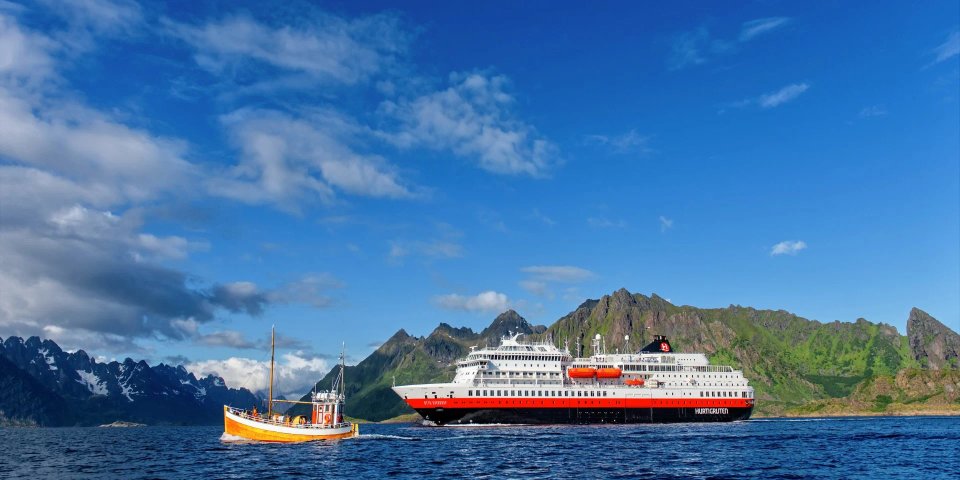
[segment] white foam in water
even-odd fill
[[[385,439],[408,440],[420,440],[419,438],[399,436],[395,435],[373,434],[361,434],[355,438],[362,439],[372,439],[370,440],[379,439]]]
[[[220,440],[221,442],[230,443],[255,443],[255,441],[241,437],[228,434],[225,432],[221,435]]]
[[[484,424],[478,423],[472,423],[468,424],[448,424],[443,427],[446,428],[500,428],[505,427],[524,426],[528,426],[525,424],[515,424],[493,423],[488,423]]]

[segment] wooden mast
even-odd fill
[[[275,326],[272,326],[271,333],[271,354],[270,371],[268,408],[268,414],[267,418],[272,418],[272,410],[273,398],[272,393],[273,389],[274,369],[274,360],[275,338]]]

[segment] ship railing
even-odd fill
[[[315,424],[311,423],[295,424],[286,421],[289,417],[285,416],[284,421],[276,420],[259,415],[254,416],[251,412],[233,407],[227,407],[231,413],[240,417],[261,423],[287,427],[296,428],[318,429],[331,428],[339,428],[351,425],[346,422],[341,422],[329,424]]]

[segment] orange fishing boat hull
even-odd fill
[[[229,435],[257,441],[291,443],[324,440],[335,440],[354,437],[360,434],[356,424],[349,424],[339,427],[307,427],[272,423],[268,423],[242,416],[230,411],[230,407],[224,406],[224,432]]]

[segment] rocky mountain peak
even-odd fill
[[[911,310],[907,323],[907,335],[911,353],[914,359],[919,362],[921,366],[932,369],[955,368],[960,368],[960,336],[943,324],[925,312],[916,307]]]
[[[456,328],[446,323],[441,323],[429,336],[442,335],[464,340],[476,337],[477,335],[472,329],[465,327]]]
[[[497,316],[490,326],[484,329],[480,334],[482,338],[496,342],[502,337],[517,333],[526,334],[540,333],[545,331],[545,327],[539,326],[533,326],[515,311],[510,309]]]

